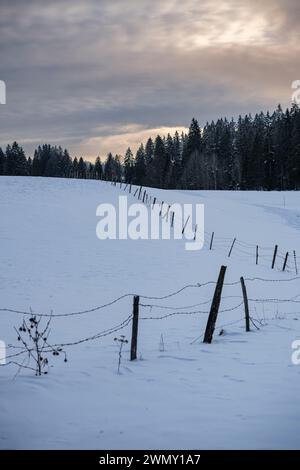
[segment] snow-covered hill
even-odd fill
[[[96,236],[96,208],[101,202],[118,205],[118,198],[124,191],[105,182],[39,178],[0,177],[0,266],[0,308],[43,313],[65,314],[93,308],[129,293],[150,297],[162,297],[190,284],[194,286],[166,299],[141,298],[137,361],[130,363],[128,344],[123,351],[121,374],[117,374],[118,350],[114,337],[123,334],[130,340],[131,324],[114,334],[67,348],[68,362],[53,357],[50,373],[40,378],[24,368],[16,377],[17,368],[13,365],[0,368],[0,448],[98,448],[191,449],[214,448],[300,448],[300,412],[298,401],[300,366],[292,363],[292,342],[300,337],[300,297],[300,279],[290,280],[296,277],[293,250],[300,256],[300,194],[296,192],[228,192],[147,190],[160,201],[205,204],[206,244],[202,251],[185,251],[183,240],[99,240]],[[72,343],[118,325],[132,313],[132,295],[104,309],[81,315],[53,318],[51,328],[51,343]],[[201,343],[215,284],[200,285],[217,279],[221,264],[228,266],[214,341],[211,345]],[[14,326],[21,324],[22,314],[2,311],[0,315],[0,339],[8,344],[18,345]],[[259,329],[252,324],[250,333],[245,332],[239,276],[245,276],[249,299],[293,299],[288,302],[250,300],[250,313]],[[274,271],[270,269],[274,244],[280,247]],[[287,272],[281,272],[285,251],[289,253]],[[213,250],[207,248],[212,230],[215,234]],[[178,312],[198,312],[190,314],[172,315],[162,319],[156,318]],[[237,240],[229,259],[228,251],[235,236]],[[259,247],[259,265],[255,257],[257,243]],[[222,327],[225,335],[217,335]],[[128,201],[136,202],[132,195]]]

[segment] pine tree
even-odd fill
[[[250,189],[249,180],[250,176],[251,154],[253,143],[253,129],[251,116],[246,115],[243,119],[240,115],[238,121],[236,139],[235,138],[236,144],[235,142],[236,147],[237,157],[239,161],[240,175],[239,187],[244,190],[246,189]]]
[[[150,138],[147,141],[145,148],[145,160],[146,166],[148,169],[152,163],[154,156],[154,145],[153,141],[150,136]]]
[[[134,163],[132,151],[131,152],[130,146],[126,151],[124,159],[124,172],[125,182],[130,184],[131,183],[132,183],[134,167]]]
[[[264,166],[264,186],[266,190],[271,190],[276,188],[276,162],[274,157],[275,151],[274,153],[273,140],[274,140],[273,133],[274,129],[272,119],[268,111],[265,117],[265,125],[264,148],[263,154]],[[247,185],[247,189],[251,189],[251,178],[248,178]]]
[[[141,144],[136,153],[134,169],[134,182],[135,184],[144,185],[145,181],[146,173],[145,152],[143,144]]]
[[[80,157],[78,164],[78,178],[83,179],[87,178],[86,177],[86,172],[87,170],[86,165],[82,157]]]
[[[102,164],[99,156],[98,156],[95,163],[95,173],[96,179],[102,179],[102,172],[103,174]]]
[[[0,175],[4,175],[6,170],[6,157],[4,153],[0,147]]]
[[[197,153],[199,155],[202,149],[202,141],[200,128],[198,122],[195,118],[193,118],[190,125],[189,130],[188,137],[184,147],[182,158],[183,168],[193,153]]]
[[[113,159],[113,179],[117,181],[121,181],[122,179],[122,169],[121,160],[121,156],[117,154]]]
[[[34,155],[33,161],[32,164],[32,176],[40,176],[40,165],[38,153],[38,150],[35,150]]]
[[[112,153],[107,154],[107,158],[104,167],[104,171],[105,179],[109,181],[112,181],[113,179],[113,157]]]
[[[176,131],[174,135],[173,142],[173,158],[174,158],[172,167],[172,171],[170,181],[170,188],[174,188],[179,187],[179,183],[181,178],[182,172],[181,150],[181,144],[179,135],[177,131]]]
[[[33,164],[31,157],[29,156],[27,160],[27,174],[31,176],[32,174],[32,162]]]
[[[72,164],[72,171],[71,169],[72,177],[74,178],[78,178],[78,161],[77,157],[75,157]]]
[[[292,106],[291,113],[290,112],[292,122],[291,127],[291,140],[290,138],[291,146],[289,162],[289,170],[290,178],[289,189],[300,189],[300,110],[297,104],[294,103]]]
[[[158,135],[155,140],[154,156],[153,161],[153,173],[154,185],[163,188],[165,183],[165,176],[167,168],[167,157],[164,143],[162,138]]]
[[[70,177],[71,172],[72,168],[72,162],[71,158],[67,149],[65,149],[62,156],[61,172],[61,176],[65,177],[66,178]]]

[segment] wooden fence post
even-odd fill
[[[162,214],[162,210],[164,203],[164,201],[162,201],[159,215],[160,217]]]
[[[212,232],[210,243],[210,248],[208,249],[212,250],[213,243],[214,237],[214,232]]]
[[[144,203],[146,194],[146,190],[144,190],[142,202]]]
[[[141,185],[139,189],[138,199],[140,199],[141,195],[142,187]]]
[[[228,257],[232,256],[231,255],[232,250],[236,240],[236,238],[234,238],[229,252]]]
[[[294,256],[295,270],[297,276],[298,274],[297,261],[296,256],[296,252],[294,249],[293,254]]]
[[[221,266],[212,302],[208,319],[204,336],[203,342],[210,344],[212,341],[213,335],[218,314],[219,306],[220,304],[225,275],[227,267],[225,266]]]
[[[170,214],[171,205],[169,205],[167,211],[167,220],[168,222],[169,212]]]
[[[153,209],[156,202],[156,197],[154,197],[152,207]]]
[[[166,218],[166,222],[168,222],[168,217],[170,209],[170,207],[172,206],[168,205],[167,210],[163,216],[162,214],[162,219]]]
[[[287,251],[286,253],[283,266],[282,271],[284,272],[286,267],[289,254]]]
[[[278,245],[275,245],[273,257],[272,262],[272,267],[270,268],[274,269],[276,258],[277,255]]]
[[[171,221],[171,226],[173,229],[174,221],[174,215],[175,215],[174,211],[170,211],[172,212]]]
[[[135,295],[133,301],[133,312],[132,327],[131,348],[131,353],[130,360],[132,361],[136,359],[137,357],[137,347],[138,329],[139,309],[139,296]]]
[[[186,221],[182,230],[182,234],[183,236],[186,227],[190,217],[189,215]]]
[[[256,245],[256,265],[258,265],[258,245]]]
[[[246,331],[246,332],[250,332],[250,323],[249,308],[248,301],[247,292],[245,284],[244,279],[245,278],[241,277],[240,280],[242,288],[244,304],[245,312]]]

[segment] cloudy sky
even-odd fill
[[[0,0],[0,79],[7,83],[7,105],[0,105],[0,147],[14,140],[19,141],[30,154],[38,144],[47,142],[68,147],[73,156],[84,156],[91,159],[98,155],[103,156],[110,151],[123,154],[129,144],[134,148],[149,136],[186,128],[194,115],[202,126],[207,120],[275,108],[279,102],[284,106],[291,105],[291,82],[300,78],[300,0],[222,0],[215,2],[204,0],[51,0],[46,2],[35,0]]]

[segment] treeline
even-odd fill
[[[61,147],[53,146],[47,144],[40,146],[35,150],[33,159],[30,157],[26,158],[25,152],[16,141],[12,145],[8,145],[5,153],[0,149],[0,175],[31,176],[61,177],[68,178],[97,179],[103,179],[103,166],[99,157],[96,160],[95,164],[85,161],[82,157],[79,159],[75,158],[71,158],[67,149],[62,149]]]
[[[196,119],[192,120],[188,133],[163,136],[158,135],[154,141],[150,137],[145,144],[141,144],[134,156],[129,147],[124,156],[108,154],[106,161],[102,164],[99,156],[94,164],[77,158],[71,159],[68,151],[61,148],[48,145],[41,146],[35,151],[33,159],[26,157],[24,151],[16,142],[11,146],[7,146],[5,154],[0,148],[0,174],[102,179],[123,181],[139,185],[175,189],[198,189],[289,190],[300,189],[300,108],[294,104],[284,112],[279,105],[274,113],[240,116],[237,121],[222,119],[208,123],[201,130]]]

